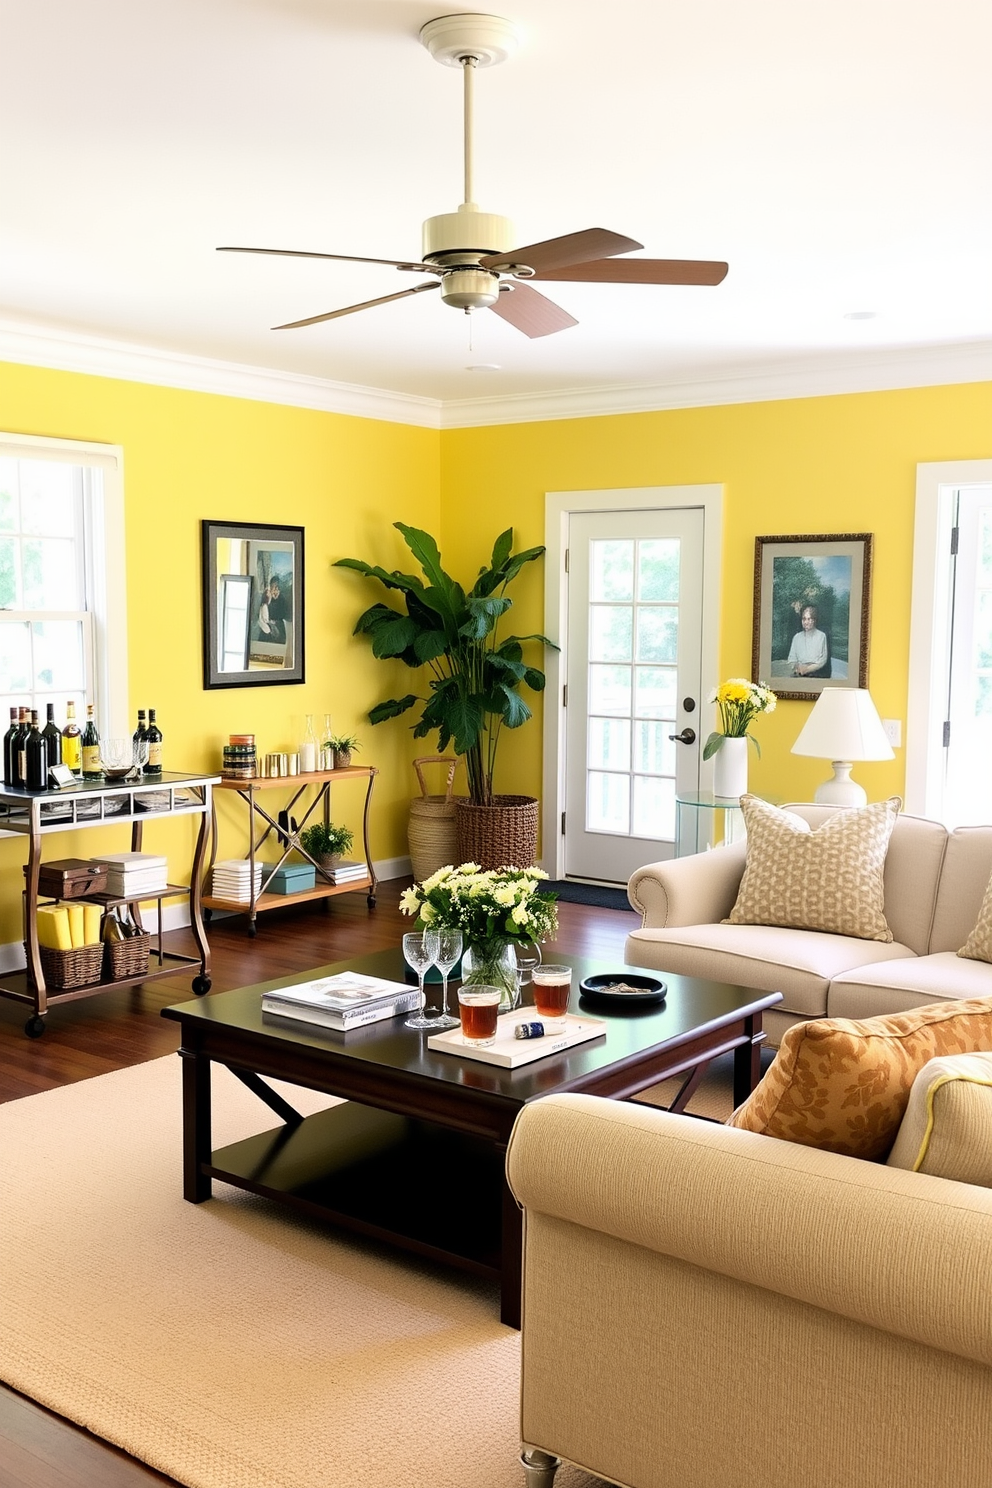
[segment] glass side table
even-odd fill
[[[686,856],[704,850],[712,845],[718,831],[722,833],[720,839],[725,845],[739,840],[746,836],[739,798],[715,796],[712,792],[686,792],[676,795],[676,820],[675,857]]]

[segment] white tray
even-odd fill
[[[567,1014],[564,1030],[533,1039],[516,1039],[514,1029],[521,1023],[542,1021],[534,1008],[527,1008],[498,1017],[496,1039],[492,1045],[482,1047],[464,1042],[460,1028],[429,1036],[427,1042],[429,1049],[508,1068],[514,1068],[555,1054],[581,1043],[605,1036],[607,1025],[603,1019]]]

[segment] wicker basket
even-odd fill
[[[39,947],[42,972],[47,990],[67,990],[99,981],[102,961],[102,946],[97,944],[61,950],[43,946]]]
[[[458,854],[461,861],[475,861],[485,870],[511,866],[520,868],[533,866],[536,860],[539,800],[526,796],[506,795],[495,797],[492,806],[479,806],[463,800],[456,801]]]
[[[109,941],[104,943],[104,978],[109,981],[143,975],[148,970],[151,936],[149,932],[143,932],[121,941]]]
[[[422,794],[411,801],[408,831],[408,839],[414,880],[419,883],[442,867],[459,863],[456,815],[456,802],[451,793],[458,760],[453,757],[433,756],[417,758],[414,763]],[[431,763],[447,764],[446,792],[443,796],[428,794],[422,766]]]

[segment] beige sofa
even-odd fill
[[[770,1044],[777,1045],[786,1028],[796,1021],[823,1016],[861,1018],[897,1012],[942,999],[966,999],[992,996],[992,965],[956,956],[974,926],[992,870],[992,827],[963,827],[949,832],[941,823],[901,814],[895,823],[886,858],[884,881],[885,916],[894,938],[891,943],[771,926],[721,924],[733,907],[744,868],[745,841],[689,857],[648,865],[635,872],[628,885],[629,902],[642,914],[642,927],[627,936],[627,964],[782,993],[782,1003],[763,1017]],[[835,808],[795,803],[789,807],[816,829]]]
[[[558,1457],[627,1488],[798,1488],[987,1488],[992,1478],[992,1189],[883,1166],[631,1104],[566,1095],[548,1097],[525,1108],[515,1126],[506,1163],[510,1184],[525,1212],[521,1427],[528,1488],[550,1488]]]

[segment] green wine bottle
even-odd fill
[[[87,720],[82,739],[82,774],[84,779],[95,781],[102,778],[99,735],[94,721],[94,704],[87,704]]]

